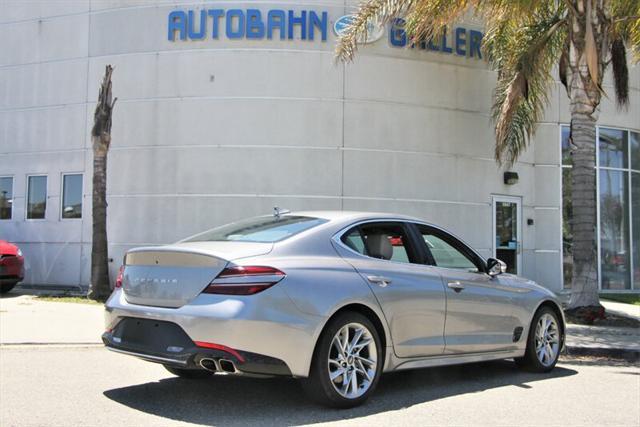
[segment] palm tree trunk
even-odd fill
[[[573,239],[573,271],[571,296],[567,309],[571,311],[583,308],[589,308],[580,316],[589,321],[604,314],[599,303],[598,288],[596,231],[597,227],[596,161],[596,124],[599,117],[602,78],[604,71],[604,55],[606,51],[606,27],[604,21],[604,7],[602,2],[593,4],[590,0],[576,0],[574,4],[578,15],[574,15],[569,26],[569,65],[568,92],[571,102],[571,132],[570,136],[573,165],[572,173]]]
[[[103,301],[110,295],[109,266],[107,231],[107,211],[106,192],[107,170],[107,156],[111,140],[112,110],[117,98],[112,100],[111,86],[112,88],[111,77],[114,68],[107,64],[94,115],[94,125],[92,131],[92,141],[94,158],[93,171],[93,191],[92,204],[93,216],[91,271],[91,282],[88,296],[93,299]]]
[[[93,194],[92,198],[93,222],[91,268],[91,285],[89,295],[90,298],[98,300],[104,300],[110,295],[110,287],[108,265],[108,245],[106,227],[107,210],[106,191],[107,150],[94,150],[93,175]],[[100,139],[104,136],[92,138],[94,147],[108,145],[107,141],[97,141],[94,139]]]
[[[568,308],[599,306],[598,290],[596,228],[596,177],[595,167],[596,133],[597,111],[590,115],[576,111],[572,112],[571,133],[573,165],[572,174],[572,197],[573,215],[572,221],[573,231],[573,275],[571,293],[571,297]]]

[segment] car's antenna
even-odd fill
[[[292,211],[285,209],[280,209],[279,207],[275,206],[273,209],[273,216],[276,218],[280,218],[281,215],[290,213]]]

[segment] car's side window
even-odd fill
[[[448,241],[444,239],[428,227],[418,226],[419,230],[432,256],[436,266],[446,268],[477,272],[479,270],[478,266],[471,257],[455,246],[452,239]]]
[[[412,247],[405,227],[400,223],[366,223],[352,229],[342,236],[342,242],[353,250],[363,255],[374,258],[398,262],[410,263],[416,260],[415,251]]]

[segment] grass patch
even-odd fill
[[[635,305],[640,306],[640,294],[600,294],[600,298],[604,300],[626,303]]]
[[[97,305],[101,305],[104,303],[90,299],[86,297],[76,296],[66,296],[36,296],[36,299],[42,301],[56,302],[75,303]]]

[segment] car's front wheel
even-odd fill
[[[316,401],[329,406],[341,408],[349,408],[362,404],[374,390],[381,374],[384,356],[380,338],[375,327],[369,319],[360,313],[346,312],[340,314],[329,322],[321,335],[316,347],[311,366],[309,377],[302,381],[303,386],[308,394]]]
[[[213,376],[213,374],[209,372],[204,370],[194,369],[186,369],[178,368],[171,366],[167,365],[163,365],[167,371],[173,374],[182,378],[191,379],[198,379],[209,378]]]
[[[515,359],[516,364],[524,369],[534,372],[549,372],[554,368],[558,360],[562,344],[562,333],[561,324],[555,311],[546,306],[539,309],[534,316],[530,328],[527,343],[526,351],[524,357]]]

